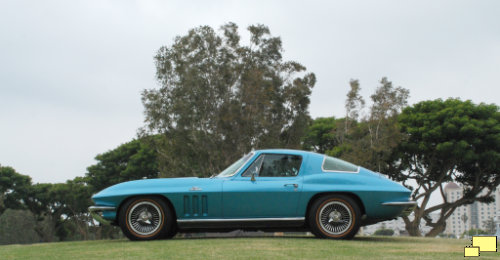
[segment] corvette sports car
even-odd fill
[[[316,153],[296,150],[273,149],[253,151],[245,155],[220,173],[210,178],[180,178],[146,179],[121,183],[104,189],[92,197],[96,205],[88,208],[93,217],[102,224],[119,225],[126,236],[132,240],[148,240],[173,237],[177,232],[201,232],[241,230],[284,231],[310,231],[319,238],[350,239],[356,234],[360,226],[372,224],[407,214],[415,207],[416,203],[409,200],[411,192],[401,185],[390,180],[379,174],[336,158]]]

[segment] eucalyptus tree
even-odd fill
[[[334,131],[339,141],[336,146],[326,152],[327,154],[338,157],[376,171],[383,172],[387,169],[387,160],[390,156],[393,150],[403,138],[397,125],[397,116],[407,104],[409,94],[409,90],[401,87],[396,87],[384,76],[380,81],[380,85],[375,89],[374,93],[370,96],[371,102],[369,107],[364,110],[365,102],[363,98],[360,94],[360,83],[356,80],[351,80],[350,85],[350,89],[347,95],[346,104],[346,118],[341,120],[344,122],[343,126],[337,126]]]
[[[176,37],[171,45],[161,47],[155,57],[159,87],[142,91],[142,99],[145,109],[145,125],[140,131],[141,135],[160,134],[162,138],[156,142],[162,176],[208,176],[216,173],[228,165],[238,157],[254,148],[272,148],[276,147],[301,148],[301,139],[310,120],[308,112],[309,97],[316,80],[314,73],[307,73],[305,67],[296,61],[284,61],[281,38],[271,35],[269,28],[263,25],[252,25],[247,28],[250,35],[249,44],[242,43],[237,24],[229,23],[222,26],[218,32],[209,26],[203,26],[192,29],[185,35]]]

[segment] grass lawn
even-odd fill
[[[472,245],[470,240],[397,237],[364,237],[360,236],[348,241],[327,240],[308,237],[274,237],[242,238],[178,238],[170,240],[143,242],[131,242],[127,240],[111,240],[89,241],[46,243],[26,245],[14,245],[0,246],[0,259],[111,259],[253,259],[394,259],[464,259],[464,247]],[[500,259],[500,252],[481,252],[481,256],[475,259]]]

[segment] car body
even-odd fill
[[[178,231],[184,232],[245,230],[294,231],[312,231],[316,236],[326,238],[352,238],[361,226],[395,218],[412,210],[416,203],[409,200],[411,192],[401,185],[388,179],[382,175],[333,157],[311,152],[281,149],[251,151],[218,175],[210,178],[172,178],[146,179],[121,183],[104,189],[92,197],[96,205],[89,208],[93,216],[102,223],[108,223],[120,226],[126,236],[133,240],[144,240],[171,237]]]

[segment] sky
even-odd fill
[[[87,167],[96,163],[94,157],[136,137],[137,129],[144,124],[143,106],[140,99],[143,89],[157,88],[153,58],[159,47],[171,45],[175,36],[186,34],[190,28],[207,25],[217,28],[228,22],[236,22],[244,39],[248,39],[247,26],[254,24],[266,24],[274,35],[282,38],[285,59],[297,61],[316,74],[317,81],[311,96],[310,113],[313,118],[331,116],[341,117],[345,114],[344,103],[350,79],[359,79],[366,100],[371,95],[382,77],[387,77],[393,84],[410,90],[410,104],[429,99],[456,97],[479,102],[500,104],[500,1],[434,1],[352,1],[124,1],[49,1],[0,0],[0,165],[13,167],[20,173],[31,176],[34,183],[59,182],[85,175]]]

